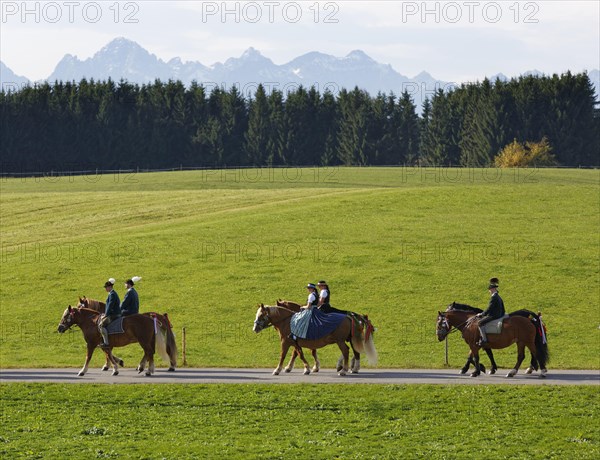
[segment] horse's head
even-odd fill
[[[446,317],[445,313],[438,312],[436,327],[436,334],[439,342],[440,341],[444,340],[450,331],[451,327]]]
[[[279,306],[285,307],[286,305],[286,301],[282,300],[283,299],[279,299],[276,301],[276,305]]]
[[[88,308],[89,302],[89,301],[85,296],[83,297],[79,297],[79,300],[78,307],[81,307]]]
[[[253,332],[258,333],[271,325],[271,319],[270,319],[268,307],[266,307],[261,303],[257,310],[256,317],[254,323]]]
[[[67,309],[64,312],[60,322],[58,326],[58,332],[63,333],[71,327],[74,323],[74,315],[77,309],[74,309],[69,305]]]

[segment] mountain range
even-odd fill
[[[314,86],[322,92],[329,88],[335,95],[340,89],[358,87],[366,90],[371,94],[382,92],[400,94],[406,89],[413,97],[418,107],[427,95],[431,96],[437,88],[448,88],[454,84],[437,79],[424,71],[411,78],[394,70],[391,65],[378,63],[362,51],[356,50],[341,58],[318,52],[310,52],[279,66],[250,46],[239,58],[229,58],[223,63],[218,63],[208,66],[192,61],[183,62],[178,56],[165,62],[135,42],[124,38],[116,38],[88,59],[82,60],[70,54],[64,56],[46,80],[50,82],[59,81],[78,81],[83,78],[101,80],[109,78],[142,84],[157,80],[180,80],[188,86],[193,80],[210,89],[217,86],[223,86],[227,89],[236,84],[244,94],[252,93],[260,81],[269,89],[291,90],[301,84],[306,87]],[[17,75],[0,61],[0,85],[5,89],[16,89],[31,82],[27,78]],[[598,96],[600,89],[600,71],[596,69],[588,73]],[[490,76],[491,80],[509,78],[501,74]],[[523,75],[543,75],[540,71],[532,70]]]

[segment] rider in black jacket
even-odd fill
[[[491,294],[490,302],[487,309],[478,315],[481,319],[479,320],[478,325],[481,336],[480,347],[488,343],[487,337],[483,327],[486,323],[502,317],[505,315],[505,310],[503,301],[498,292],[498,288],[499,282],[498,278],[491,278],[488,289]]]

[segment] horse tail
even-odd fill
[[[547,364],[550,360],[550,355],[547,342],[546,329],[545,325],[541,318],[541,314],[539,311],[538,314],[532,313],[532,322],[536,329],[535,339],[536,353],[536,357],[538,362],[541,369],[545,369]]]
[[[365,353],[370,365],[376,366],[378,361],[378,354],[373,340],[374,330],[375,330],[371,322],[366,315],[360,317],[361,321],[364,320],[364,324],[361,324],[356,333],[352,338],[352,343],[355,349],[359,353]]]
[[[161,328],[155,327],[155,342],[156,348],[161,357],[164,361],[168,362],[170,361],[169,356],[167,352],[167,348],[165,335],[166,335],[165,331]],[[153,319],[156,321],[156,318]]]
[[[170,321],[166,313],[164,315],[165,319],[166,337],[167,342],[166,345],[170,363],[173,370],[177,364],[177,345]]]

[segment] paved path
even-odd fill
[[[0,369],[0,383],[21,382],[90,383],[128,384],[135,383],[180,383],[195,384],[218,383],[262,383],[267,384],[318,383],[322,384],[326,383],[409,384],[488,384],[563,385],[600,385],[600,370],[549,370],[547,378],[541,379],[536,374],[524,375],[521,371],[515,378],[505,378],[506,370],[496,375],[483,375],[477,378],[459,375],[456,369],[363,369],[357,374],[350,374],[344,377],[338,376],[333,369],[326,369],[304,376],[300,368],[296,368],[292,373],[272,376],[272,369],[190,368],[179,369],[174,372],[168,372],[163,368],[158,369],[152,377],[147,377],[130,368],[121,369],[119,376],[112,376],[111,371],[103,372],[97,368],[90,369],[84,377],[77,377],[78,369],[64,368],[62,369]]]

